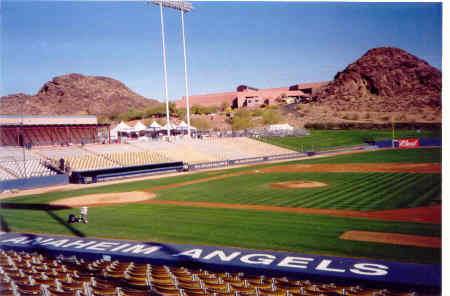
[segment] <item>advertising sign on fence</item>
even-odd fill
[[[399,148],[403,149],[408,148],[415,148],[419,147],[419,139],[400,139],[399,142]]]

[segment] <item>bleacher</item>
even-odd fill
[[[162,141],[133,142],[128,144],[94,144],[46,147],[37,147],[30,150],[19,147],[1,147],[0,152],[0,180],[18,179],[42,176],[51,176],[60,173],[76,171],[87,171],[159,164],[173,162],[182,162],[187,165],[218,162],[224,161],[293,153],[293,151],[244,137],[192,139],[173,137],[170,142]],[[60,169],[60,159],[64,159],[65,169]]]
[[[198,268],[194,266],[179,266],[128,261],[106,261],[102,259],[93,260],[85,259],[74,256],[56,256],[37,251],[33,252],[9,250],[0,250],[0,295],[9,296],[26,295],[97,296],[106,295],[129,296],[142,296],[146,295],[159,296],[298,296],[303,295],[326,296],[399,296],[438,295],[437,290],[419,291],[411,288],[387,286],[385,287],[365,285],[355,281],[351,283],[343,283],[327,280],[313,279],[306,277],[278,276],[274,277],[265,275],[262,269],[259,274],[241,272],[237,270],[229,271],[216,271],[206,268]]]
[[[8,171],[4,168],[0,167],[0,180],[11,180],[17,178],[17,177]]]
[[[68,165],[72,171],[81,171],[101,169],[111,168],[116,167],[120,167],[121,165],[114,161],[101,156],[94,155],[90,155],[85,155],[73,157],[66,157],[65,162],[66,166]]]
[[[139,152],[110,153],[103,155],[107,158],[111,160],[124,166],[132,166],[148,164],[153,164],[160,163],[169,162],[173,161],[162,153],[150,151],[143,151]]]
[[[87,151],[78,146],[71,146],[67,147],[62,147],[40,148],[31,150],[35,155],[39,155],[43,158],[58,160],[62,158],[72,158],[86,155],[90,155],[91,154]]]
[[[28,150],[16,147],[1,147],[0,152],[0,180],[9,180],[26,178],[57,175],[56,172],[48,167],[42,158]]]
[[[32,160],[18,161],[6,161],[0,162],[0,169],[4,169],[3,170],[11,173],[9,174],[19,179],[22,178],[29,178],[33,177],[50,176],[55,175],[58,173],[51,169],[44,164],[43,160],[37,159],[30,159]]]

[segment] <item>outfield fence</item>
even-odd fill
[[[325,151],[318,151],[298,152],[285,154],[266,156],[247,158],[236,159],[220,161],[208,162],[192,164],[188,164],[188,170],[199,170],[232,166],[240,165],[261,163],[265,162],[274,161],[296,159],[306,158],[311,156],[343,152],[347,152],[361,150],[365,149],[369,145],[360,146],[344,147],[334,147]]]

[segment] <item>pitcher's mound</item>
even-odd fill
[[[134,191],[132,192],[123,192],[87,195],[57,200],[50,203],[52,205],[58,205],[74,207],[83,206],[96,206],[107,205],[120,204],[134,202],[138,202],[154,198],[155,194],[147,192]]]
[[[275,183],[268,185],[271,187],[278,188],[293,189],[310,188],[323,187],[328,186],[328,184],[320,182],[314,181],[288,181],[290,182],[285,182]]]

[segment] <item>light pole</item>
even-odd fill
[[[25,143],[25,138],[24,129],[24,125],[23,120],[24,122],[24,110],[25,98],[22,98],[21,111],[21,124],[20,122],[21,128],[22,143],[23,161],[23,165],[24,177],[27,178],[26,169],[26,162]]]
[[[164,24],[163,13],[162,4],[162,0],[159,4],[160,8],[161,24],[162,44],[163,64],[164,78],[165,90],[166,110],[166,119],[167,125],[166,123],[167,131],[167,135],[170,140],[170,118],[169,111],[168,84],[167,79],[166,58],[165,43]]]
[[[181,11],[182,29],[183,52],[184,54],[184,67],[185,81],[186,101],[186,108],[188,132],[188,137],[190,138],[191,137],[190,124],[190,117],[189,98],[188,83],[187,70],[187,66],[186,49],[185,40],[184,21],[184,10],[179,10]]]
[[[165,45],[164,30],[164,24],[162,6],[167,7],[175,9],[181,11],[182,27],[182,37],[183,43],[184,63],[185,81],[186,97],[187,119],[188,131],[188,135],[190,138],[190,115],[189,104],[188,83],[187,72],[186,49],[185,45],[184,22],[184,13],[189,12],[192,8],[192,4],[181,0],[177,1],[165,0],[149,0],[149,4],[150,3],[160,6],[161,25],[162,31],[163,60],[164,75],[165,85],[166,107],[167,125],[167,129],[168,137],[170,137],[170,133],[169,110],[167,78],[166,61]]]

